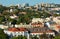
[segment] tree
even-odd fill
[[[49,38],[52,39],[55,37],[53,35],[49,35]]]
[[[21,14],[18,19],[17,22],[17,24],[24,23],[29,24],[31,22],[31,18],[28,14],[24,15]]]
[[[4,33],[2,29],[0,29],[0,39],[9,39],[7,34]]]
[[[9,16],[10,14],[11,13],[4,10],[2,13],[4,16]]]
[[[10,39],[27,39],[27,37],[25,36],[21,36],[23,35],[17,37],[13,37]]]
[[[27,37],[25,36],[21,36],[23,35],[17,37],[20,39],[27,39]]]
[[[13,26],[14,28],[15,26],[15,25],[17,21],[18,20],[13,19],[11,23]]]
[[[53,14],[54,17],[60,16],[57,14]]]
[[[60,38],[59,34],[57,37],[56,35],[54,39],[60,39]]]
[[[18,37],[13,37],[10,39],[18,39]]]
[[[40,39],[48,39],[47,35],[45,33],[41,35],[40,34]]]
[[[31,39],[39,39],[37,36],[37,35],[33,36],[30,36]]]
[[[17,15],[19,12],[19,11],[20,10],[16,9],[11,13],[13,13]]]
[[[24,15],[24,20],[26,24],[29,24],[31,22],[31,18],[27,15]]]
[[[5,21],[5,17],[4,16],[0,16],[0,23],[1,23]]]

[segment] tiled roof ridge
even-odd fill
[[[12,31],[28,31],[24,28],[20,28],[22,27],[18,28],[10,28],[7,30]]]

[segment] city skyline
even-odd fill
[[[5,5],[3,6],[8,6],[12,4],[14,5],[18,4],[22,4],[27,3],[32,6],[33,5],[40,3],[51,3],[60,4],[60,1],[58,0],[0,0],[0,4]]]

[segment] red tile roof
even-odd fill
[[[22,31],[26,31],[26,28],[19,28],[21,32]]]
[[[7,30],[15,32],[18,31],[27,31],[26,28],[10,28]]]
[[[60,28],[60,26],[57,26],[57,28]]]
[[[51,30],[47,30],[49,31],[46,31],[46,33],[50,33],[54,31]]]
[[[41,23],[33,23],[30,25],[37,26],[41,26],[43,24]]]

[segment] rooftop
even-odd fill
[[[46,27],[36,27],[38,28],[33,28],[27,29],[32,33],[45,33],[43,32],[48,33],[52,33],[53,31]]]
[[[8,28],[8,30],[13,32],[20,31],[27,31],[26,28],[21,28],[23,27],[19,28],[14,28],[16,27],[12,28]]]

